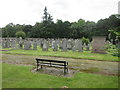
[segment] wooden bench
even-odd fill
[[[39,70],[39,66],[41,66],[41,70],[42,69],[44,65],[52,67],[64,67],[64,74],[68,72],[68,62],[66,61],[53,60],[41,59],[36,58],[37,64],[37,72]]]

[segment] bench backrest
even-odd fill
[[[40,59],[36,58],[37,61],[41,61],[52,62],[60,63],[64,63],[68,65],[68,62],[67,61],[63,61],[53,60],[44,59]]]

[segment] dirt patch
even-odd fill
[[[75,73],[79,72],[75,70],[70,70],[69,68],[68,73],[64,74],[64,69],[51,67],[44,67],[43,69],[39,69],[37,72],[36,68],[34,68],[30,71],[34,73],[38,73],[42,74],[40,73],[45,74],[52,75],[66,77],[73,77]]]
[[[67,73],[65,75],[64,73],[64,69],[57,68],[49,67],[44,67],[44,69],[39,69],[38,72],[35,66],[31,71],[31,72],[41,74],[45,74],[57,76],[68,77],[68,78],[73,77],[74,77],[74,74],[79,72],[83,72],[90,73],[99,74],[109,76],[120,76],[120,75],[114,73],[114,74],[109,73],[105,72],[98,72],[97,70],[97,72],[92,69],[85,69],[77,70],[69,69]]]

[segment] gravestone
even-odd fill
[[[6,39],[3,39],[2,42],[2,46],[3,48],[7,48],[7,43]]]
[[[39,45],[40,44],[39,40],[40,41],[39,39],[34,40],[38,43],[36,44]],[[33,41],[33,43],[34,43],[34,42]]]
[[[2,40],[2,48],[4,48],[4,42],[5,42],[3,38]]]
[[[24,49],[27,50],[27,40],[24,40]]]
[[[52,41],[55,39],[49,39],[49,43],[51,48],[52,48]]]
[[[62,50],[63,52],[67,52],[67,39],[63,39],[62,44]]]
[[[72,51],[75,52],[76,50],[75,44],[72,48]]]
[[[51,46],[51,47],[53,50],[54,46],[55,41],[56,40],[52,39]]]
[[[82,40],[78,39],[77,42],[77,48],[78,52],[83,52]]]
[[[57,42],[58,41],[54,40],[53,39],[52,44],[53,51],[58,51],[58,47]]]
[[[71,44],[73,48],[75,44],[75,40],[73,39],[71,39]]]
[[[72,46],[73,44],[72,50],[73,52],[77,50],[78,50],[78,40],[76,38],[73,42],[72,40]]]
[[[90,51],[90,44],[89,44],[87,45],[86,46],[86,51]]]
[[[72,49],[72,44],[70,38],[67,43],[67,49],[70,50]]]
[[[29,42],[28,41],[29,45],[29,49],[31,49],[33,42],[33,40],[28,40]]]
[[[75,44],[75,40],[73,39],[71,39],[72,51],[75,52],[76,50]]]
[[[72,51],[75,52],[76,51],[76,47],[75,42],[76,39],[72,39],[71,43],[72,45]]]
[[[24,49],[27,50],[31,50],[32,43],[31,39],[29,42],[29,39],[25,39],[27,40],[24,40]]]
[[[42,50],[44,51],[48,51],[48,45],[47,40],[44,39],[43,43],[43,47]]]
[[[56,39],[57,46],[59,46],[59,44],[60,40],[58,39]]]
[[[60,38],[58,43],[59,49],[62,49],[62,40]]]
[[[42,45],[42,40],[40,38],[38,41],[38,45],[41,49]]]
[[[33,41],[33,50],[37,50],[37,41],[35,41],[37,40]]]
[[[44,41],[45,40],[41,39],[41,44],[40,45],[42,49],[43,47]]]
[[[23,45],[23,42],[22,37],[19,37],[19,42],[18,46],[19,44],[19,49],[22,49]]]
[[[11,47],[14,48],[16,48],[16,44],[17,44],[15,39],[13,39],[11,43]]]
[[[48,40],[48,48],[51,48],[52,46],[52,39],[48,38],[47,42]]]
[[[12,39],[9,39],[9,48],[13,47],[12,46]]]
[[[29,50],[29,45],[28,40],[24,40],[24,48],[25,50]]]
[[[92,53],[97,53],[106,54],[105,49],[105,37],[103,36],[97,36],[99,37],[95,36],[97,37],[93,37],[92,46]]]
[[[7,45],[6,44],[7,48],[10,48],[10,39],[9,38],[5,41],[7,41],[6,43]]]

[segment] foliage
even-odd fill
[[[13,27],[15,26],[13,25],[15,24],[11,23],[7,25],[3,28],[2,29],[2,36],[5,37],[15,37],[15,33],[16,31]]]
[[[117,29],[117,30],[109,30],[109,36],[108,36],[108,40],[115,45],[115,44],[118,44],[118,42],[120,42],[120,27],[119,30]],[[118,30],[118,31],[117,31]]]
[[[75,39],[84,37],[89,39],[91,43],[93,35],[94,36],[107,36],[109,35],[109,31],[107,30],[116,30],[118,34],[119,31],[120,33],[120,25],[119,27],[120,19],[116,16],[118,15],[111,15],[109,18],[101,19],[96,23],[92,21],[86,21],[83,19],[79,19],[79,20],[75,22],[71,22],[67,21],[57,20],[57,22],[55,22],[54,23],[53,18],[49,12],[48,14],[47,7],[45,7],[43,15],[42,20],[41,22],[35,22],[37,23],[33,26],[29,25],[21,25],[17,24],[15,25],[12,23],[9,24],[2,28],[2,37],[15,37],[15,33],[21,30],[25,32],[26,33],[26,37],[33,38],[73,38]],[[115,38],[113,41],[115,42]],[[107,38],[108,40],[108,37]]]
[[[22,37],[23,38],[27,37],[26,36],[25,32],[21,31],[17,31],[19,32],[15,32],[17,33],[15,34],[17,38]]]
[[[84,44],[87,45],[90,43],[89,39],[88,39],[84,37],[83,36],[82,41],[83,46]]]
[[[106,49],[108,53],[114,56],[116,56],[120,57],[120,55],[117,45],[109,44],[107,46],[106,44]]]
[[[97,28],[96,35],[101,35],[105,36],[109,34],[109,30],[108,32],[109,29],[114,29],[118,27],[119,27],[120,21],[120,19],[115,16],[117,15],[112,15],[108,18],[99,20],[96,25],[96,30]]]
[[[24,25],[22,30],[26,33],[26,37],[30,37],[32,33],[31,34],[32,30],[32,26],[30,25]]]
[[[70,34],[70,22],[66,21],[64,22],[61,20],[57,20],[55,30],[56,30],[55,33],[56,36],[54,37],[61,38],[69,38],[70,37],[69,32]]]

